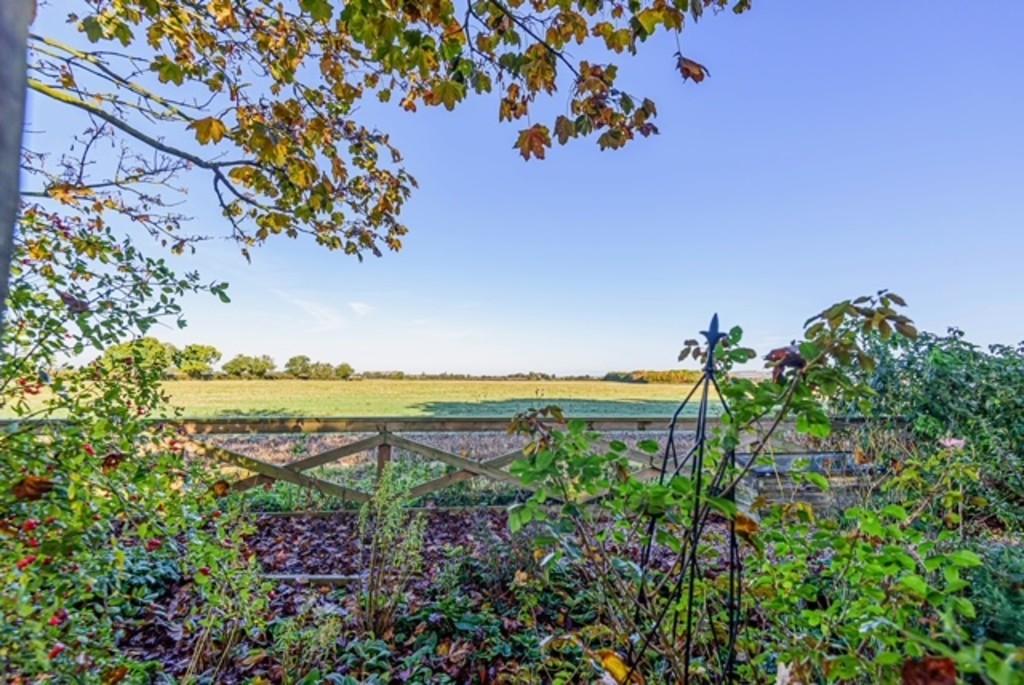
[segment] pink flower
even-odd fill
[[[963,449],[966,444],[966,440],[962,438],[947,437],[941,440],[939,444],[946,449],[956,450]]]

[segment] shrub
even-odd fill
[[[398,485],[393,468],[390,464],[383,469],[372,497],[360,510],[359,529],[363,572],[360,576],[360,590],[357,604],[359,625],[371,636],[380,638],[388,635],[393,627],[406,590],[413,577],[421,570],[425,521],[422,516],[408,517],[404,507],[407,497]]]
[[[984,564],[976,568],[969,578],[971,585],[971,598],[978,616],[971,625],[977,639],[986,639],[1017,646],[1024,645],[1024,548],[1016,544],[992,544],[982,549]]]
[[[863,376],[877,394],[872,403],[872,415],[905,418],[917,439],[933,442],[951,436],[965,439],[975,464],[981,471],[981,481],[967,493],[976,500],[985,517],[994,515],[1005,525],[1018,529],[1024,526],[1024,419],[1024,343],[1018,346],[994,345],[984,349],[967,342],[962,331],[952,328],[946,336],[925,333],[915,340],[900,338],[874,341],[871,352],[878,365],[863,369]]]

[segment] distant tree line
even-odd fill
[[[603,380],[615,382],[638,383],[685,384],[691,384],[697,382],[701,376],[701,372],[696,370],[636,370],[627,372],[610,372],[605,375]]]
[[[222,359],[222,353],[213,345],[189,344],[180,349],[151,336],[109,347],[102,356],[92,363],[107,365],[134,363],[166,378],[215,379],[268,379],[283,378],[325,380],[365,379],[370,380],[510,380],[543,381],[566,380],[602,380],[612,382],[643,383],[689,384],[699,381],[700,372],[695,370],[637,370],[625,372],[610,372],[601,377],[586,375],[561,375],[533,371],[496,375],[478,375],[462,373],[433,373],[409,374],[400,370],[382,371],[364,371],[359,373],[348,363],[333,364],[313,360],[307,355],[291,356],[279,372],[274,359],[268,355],[237,355],[216,368],[217,363]]]
[[[129,363],[135,364],[165,378],[217,379],[222,378],[246,379],[296,378],[303,379],[351,379],[355,372],[349,363],[334,365],[324,362],[314,362],[308,356],[300,355],[291,358],[287,361],[283,372],[278,372],[275,361],[268,355],[248,355],[240,354],[225,362],[218,371],[215,365],[222,359],[222,354],[215,346],[202,344],[190,344],[180,349],[171,344],[152,337],[146,337],[109,347],[100,358],[91,363],[109,366]]]

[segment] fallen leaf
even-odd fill
[[[635,669],[631,672],[630,668],[619,654],[612,650],[607,649],[603,649],[596,652],[602,666],[618,685],[624,685],[628,682],[636,685],[640,685],[644,682],[643,678]]]

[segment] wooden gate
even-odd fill
[[[378,475],[392,457],[392,449],[400,449],[430,461],[439,461],[457,470],[415,487],[408,493],[414,499],[475,477],[482,477],[530,490],[504,468],[525,456],[521,449],[486,458],[474,459],[404,437],[401,433],[473,433],[506,432],[510,419],[487,418],[436,419],[432,418],[277,418],[184,420],[180,425],[197,452],[210,458],[244,469],[253,474],[230,484],[233,490],[242,491],[277,481],[295,484],[344,501],[359,503],[369,500],[369,493],[308,475],[308,471],[360,453],[376,451]],[[313,455],[301,457],[282,465],[274,464],[204,441],[203,436],[224,435],[323,434],[328,433],[372,433],[369,437]],[[626,432],[665,431],[668,420],[611,417],[584,419],[591,429],[599,432],[620,431]],[[625,455],[638,464],[637,477],[649,477],[657,474],[652,457],[630,448]],[[695,422],[683,422],[679,430],[693,430]]]

